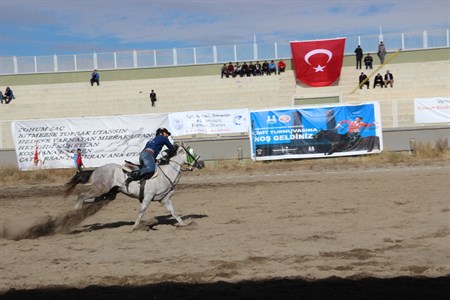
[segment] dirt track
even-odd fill
[[[61,185],[42,185],[22,187],[0,187],[0,217],[1,221],[0,242],[0,294],[14,288],[18,290],[55,287],[73,287],[81,289],[92,285],[107,286],[141,286],[169,282],[180,285],[188,283],[213,284],[220,291],[220,281],[235,283],[250,281],[255,282],[283,278],[295,280],[317,280],[333,277],[357,279],[366,278],[423,277],[438,278],[447,285],[450,272],[450,230],[449,226],[450,202],[450,163],[444,162],[426,166],[406,166],[358,169],[323,170],[273,170],[271,175],[267,169],[243,171],[229,171],[224,175],[199,171],[182,178],[174,197],[175,208],[191,225],[178,228],[159,203],[152,204],[144,217],[144,227],[132,233],[132,226],[139,208],[139,201],[122,196],[102,207],[93,205],[76,214],[72,210],[76,196],[63,199]],[[270,284],[264,295],[269,299],[271,294]],[[421,284],[406,283],[408,290]],[[173,287],[168,287],[163,295],[169,296],[168,291],[174,291]]]

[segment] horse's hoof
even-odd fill
[[[183,223],[183,225],[182,225],[178,223],[176,226],[176,227],[181,229],[182,228],[187,229],[185,230],[190,230],[195,228],[197,225],[198,224],[194,221],[191,221],[187,223]]]

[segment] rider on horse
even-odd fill
[[[362,136],[360,134],[360,129],[363,127],[368,127],[376,125],[373,123],[369,124],[364,122],[362,122],[362,117],[358,116],[359,117],[356,117],[355,121],[344,120],[339,122],[336,127],[336,129],[342,126],[340,125],[344,123],[348,124],[348,129],[346,135],[349,138],[350,142],[353,142]]]
[[[141,168],[138,170],[131,172],[129,176],[125,181],[125,185],[128,186],[131,181],[138,180],[142,178],[151,178],[155,172],[156,166],[156,158],[164,146],[166,146],[171,150],[175,150],[174,145],[170,142],[168,138],[171,134],[165,127],[157,129],[155,137],[147,142],[139,157]]]

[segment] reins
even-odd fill
[[[192,167],[185,169],[183,167],[186,163],[186,162],[182,164],[175,161],[169,160],[168,163],[168,165],[172,167],[178,173],[176,176],[174,181],[173,182],[160,166],[158,166],[159,169],[164,176],[169,182],[171,184],[171,188],[166,194],[175,189],[176,184],[178,183],[181,177],[182,172],[189,171],[193,171],[193,167]],[[174,167],[169,163],[174,163],[181,167],[179,171],[177,171],[175,167]],[[183,147],[182,147],[186,154],[189,154],[193,159],[193,156]],[[193,162],[195,163],[198,159],[198,158]]]

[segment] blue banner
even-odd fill
[[[370,153],[378,153],[382,151],[382,139],[379,109],[378,102],[355,105],[334,105],[288,109],[250,111],[250,136],[252,156],[254,160],[270,160],[291,158],[322,157],[326,155],[336,156],[355,155]]]

